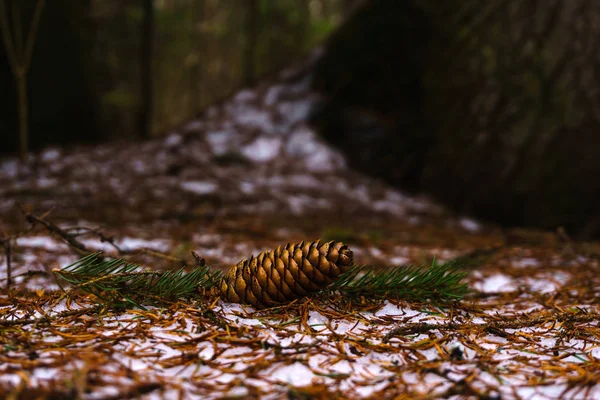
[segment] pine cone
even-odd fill
[[[249,304],[261,308],[273,306],[293,300],[324,288],[336,280],[340,274],[349,270],[353,260],[353,253],[347,246],[340,242],[331,241],[323,244],[317,241],[310,243],[287,244],[283,249],[279,246],[275,251],[264,251],[256,257],[252,257],[248,260],[244,259],[231,269],[221,282],[220,287],[221,296],[226,301]]]

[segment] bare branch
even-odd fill
[[[20,7],[13,2],[11,7],[12,11],[12,24],[14,37],[15,51],[16,57],[22,69],[23,53],[23,44],[22,31],[21,18]],[[21,73],[23,71],[18,71]]]
[[[17,75],[17,69],[18,63],[14,45],[9,25],[8,19],[6,13],[6,7],[5,0],[0,0],[0,28],[2,32],[3,41],[9,62],[12,71],[15,76]]]
[[[51,222],[43,218],[38,217],[26,211],[22,210],[27,221],[32,224],[38,223],[44,226],[49,232],[54,234],[58,236],[64,240],[74,249],[80,254],[90,253],[86,246],[75,238],[75,235],[69,233],[64,230]]]
[[[36,7],[34,13],[27,38],[26,46],[24,55],[23,64],[25,69],[28,70],[30,66],[34,43],[35,43],[39,26],[39,22],[41,18],[42,11],[45,4],[45,0],[38,0],[36,3]]]
[[[12,281],[12,266],[11,262],[12,252],[12,246],[11,241],[12,237],[7,237],[0,240],[0,244],[4,249],[5,254],[6,258],[6,288],[7,292],[10,289]]]

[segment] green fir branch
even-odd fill
[[[466,274],[455,263],[437,264],[435,258],[430,268],[408,266],[392,267],[380,270],[376,270],[371,267],[357,266],[344,274],[327,289],[337,291],[348,297],[357,297],[361,296],[371,299],[379,299],[388,297],[397,298],[402,298],[419,301],[431,300],[439,302],[448,302],[461,300],[468,291],[468,285],[462,281]]]
[[[180,298],[188,297],[203,289],[207,292],[218,286],[222,278],[221,271],[212,271],[206,266],[202,265],[187,274],[183,268],[177,270],[161,272],[141,269],[139,265],[122,259],[104,260],[100,252],[89,255],[62,269],[53,271],[60,285],[60,278],[73,286],[67,290],[63,289],[68,294],[75,290],[81,290],[95,295],[101,303],[113,307],[121,308],[134,307],[145,309],[143,303],[156,305]],[[378,270],[371,267],[357,266],[340,276],[325,292],[337,292],[348,298],[362,297],[372,300],[380,300],[386,298],[401,298],[419,301],[450,302],[462,299],[468,291],[468,287],[462,280],[466,274],[455,263],[437,264],[435,259],[430,267],[394,267]]]
[[[207,266],[201,266],[186,274],[183,268],[176,270],[163,272],[146,270],[142,271],[139,265],[122,259],[104,260],[100,253],[95,253],[84,257],[72,264],[62,269],[53,271],[56,277],[62,279],[73,286],[65,292],[69,293],[78,289],[93,294],[105,304],[115,307],[126,307],[130,305],[140,308],[145,309],[142,303],[156,304],[180,298],[189,297],[200,289],[210,290],[221,280],[221,271],[211,271]]]

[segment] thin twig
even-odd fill
[[[116,243],[114,237],[105,235],[101,230],[92,228],[75,226],[67,229],[62,229],[65,233],[74,239],[80,236],[88,234],[92,234],[98,237],[102,243],[106,243],[116,250],[117,254],[120,256],[136,256],[145,254],[154,257],[166,260],[172,262],[178,263],[184,266],[189,266],[187,261],[185,259],[165,254],[153,249],[147,248],[136,249],[130,250],[124,249]],[[71,233],[71,231],[77,231],[77,233]],[[45,219],[42,217],[37,217],[40,219]]]
[[[12,246],[11,241],[12,237],[6,237],[0,240],[0,244],[4,249],[6,260],[7,267],[6,274],[6,288],[7,292],[10,289],[12,281],[12,267],[11,262]]]
[[[4,0],[0,0],[0,27],[7,56],[12,72],[16,77],[20,63],[17,57],[11,33],[10,29],[10,25],[6,13],[6,5]]]
[[[38,217],[22,209],[21,210],[24,214],[27,221],[32,224],[38,223],[42,225],[52,234],[54,234],[60,237],[68,243],[72,248],[76,249],[78,253],[86,254],[91,252],[86,246],[75,238],[75,235],[71,234],[49,221],[41,217]]]
[[[12,272],[11,258],[12,252],[12,248],[11,239],[7,239],[4,244],[6,257],[7,269],[6,280],[6,284],[7,292],[10,288],[12,283],[12,276],[11,278]]]
[[[77,316],[88,313],[96,313],[102,309],[102,305],[96,305],[96,306],[75,310],[68,310],[64,311],[51,315],[46,315],[38,318],[30,319],[2,320],[0,318],[0,326],[22,326],[31,324],[44,323],[51,322],[57,319],[73,316]]]
[[[33,49],[36,39],[42,12],[45,4],[45,0],[38,0],[36,3],[36,7],[34,13],[30,26],[30,30],[28,34],[25,48],[23,64],[28,68],[30,68]]]
[[[36,276],[49,276],[48,272],[39,270],[34,270],[32,271],[28,271],[18,274],[14,276],[11,275],[11,281],[15,280],[13,279],[15,278],[22,277],[27,279],[28,278]],[[7,280],[7,278],[2,278],[1,277],[0,282],[3,282]]]

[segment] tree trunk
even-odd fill
[[[29,145],[28,144],[28,123],[29,115],[27,96],[27,81],[25,73],[19,73],[15,76],[17,93],[17,104],[19,115],[19,152],[20,158],[23,162],[27,162]]]
[[[195,0],[192,4],[191,15],[192,22],[191,33],[192,41],[193,39],[192,47],[196,60],[194,64],[190,69],[190,85],[191,91],[190,95],[191,109],[198,111],[202,106],[202,96],[201,83],[203,78],[202,69],[202,65],[200,61],[203,57],[203,38],[200,30],[200,26],[204,20],[205,14],[205,0]]]
[[[140,65],[141,73],[140,96],[139,136],[146,139],[152,135],[153,101],[153,67],[154,17],[154,7],[153,0],[143,0],[143,11],[144,15],[141,30],[141,50]]]
[[[17,106],[19,117],[19,151],[20,157],[23,162],[27,161],[29,147],[28,143],[29,139],[28,122],[29,124],[29,115],[27,89],[27,77],[31,64],[33,48],[35,43],[41,15],[45,2],[44,0],[36,0],[35,6],[32,19],[24,42],[23,37],[21,15],[21,5],[11,4],[12,14],[12,24],[10,24],[6,12],[5,1],[0,1],[0,28],[8,61],[16,84]]]
[[[315,87],[333,99],[324,106],[319,124],[327,132],[345,132],[346,137],[333,137],[332,141],[360,154],[351,154],[350,159],[358,167],[383,177],[396,184],[431,193],[461,212],[512,225],[534,226],[553,229],[561,225],[570,232],[600,235],[599,221],[600,215],[600,157],[600,90],[600,59],[600,3],[593,0],[490,0],[484,4],[477,0],[417,0],[398,2],[371,0],[331,39],[325,56],[316,68]]]
[[[259,0],[247,0],[246,3],[247,8],[246,19],[246,44],[244,54],[244,82],[245,86],[251,86],[255,83],[256,77],[256,53],[258,40],[259,30],[260,6]]]

